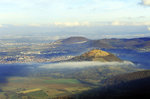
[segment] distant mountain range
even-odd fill
[[[150,37],[137,38],[129,39],[117,39],[113,38],[111,39],[107,39],[91,40],[84,37],[72,37],[68,38],[56,41],[57,44],[59,41],[59,44],[64,45],[68,44],[69,46],[69,44],[84,45],[83,47],[87,47],[89,48],[94,47],[98,48],[111,49],[119,49],[117,48],[121,49],[125,48],[126,49],[143,50],[145,49],[146,50],[150,48]]]
[[[60,52],[61,51],[65,52],[66,53],[61,53],[59,54],[66,55],[72,55],[74,56],[82,54],[93,49],[100,49],[110,52],[109,50],[112,49],[119,49],[128,50],[132,50],[139,52],[150,52],[150,37],[137,38],[129,39],[114,39],[116,38],[109,39],[105,39],[93,40],[83,37],[68,37],[70,38],[62,39],[58,40],[52,43],[55,47],[54,51],[55,50]]]
[[[65,39],[61,39],[54,42],[48,43],[43,43],[35,44],[29,43],[31,44],[26,43],[6,43],[2,44],[0,52],[0,56],[4,56],[2,57],[0,57],[1,63],[15,63],[34,62],[46,62],[57,61],[66,60],[65,58],[67,55],[67,59],[69,59],[75,56],[78,56],[86,52],[90,51],[94,49],[98,49],[112,53],[116,56],[123,60],[127,60],[131,61],[135,63],[141,63],[145,66],[149,64],[150,64],[149,60],[148,62],[150,55],[150,37],[141,38],[125,39],[105,39],[93,40],[78,36],[79,37],[70,37]],[[110,61],[103,57],[103,59],[99,57],[100,58],[94,58],[93,60]],[[79,60],[90,60],[90,57],[87,58],[89,59],[84,59],[84,57],[82,55]],[[51,59],[54,57],[59,57],[59,59]],[[21,41],[19,40],[17,40],[17,42]],[[115,59],[113,56],[112,59]]]
[[[133,39],[108,39],[94,40],[89,44],[92,44],[90,45],[94,47],[107,48],[122,48],[120,49],[124,48],[129,49],[134,49],[139,50],[141,48],[150,48],[150,38],[135,38]]]
[[[148,68],[150,63],[149,61],[150,55],[150,37],[137,38],[127,39],[114,39],[116,38],[109,39],[105,39],[93,40],[82,37],[70,37],[68,38],[59,40],[55,42],[54,41],[55,51],[56,49],[59,53],[60,51],[59,55],[65,55],[80,56],[80,55],[93,49],[98,49],[112,53],[116,56],[123,60],[126,60],[131,61],[137,64],[140,64],[141,67]],[[66,43],[68,41],[71,43]],[[60,52],[64,51],[63,52],[63,53]],[[75,39],[77,40],[74,40]]]

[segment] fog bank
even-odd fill
[[[94,62],[84,61],[82,62],[66,62],[56,63],[50,64],[42,65],[38,68],[43,68],[52,69],[50,68],[54,69],[69,68],[84,68],[88,67],[101,66],[135,66],[135,64],[129,61],[119,62]]]

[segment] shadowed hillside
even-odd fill
[[[146,48],[150,48],[150,38],[146,37],[144,38],[140,38],[126,39],[104,39],[96,40],[92,40],[89,45],[93,47],[104,48],[109,49],[113,48],[117,49],[115,48],[124,49],[122,48],[128,49],[141,50],[141,48],[144,49],[142,48],[148,49]]]
[[[127,74],[121,75],[116,76],[106,80],[105,82],[104,80],[105,85],[102,87],[85,92],[82,93],[77,95],[69,96],[66,98],[66,96],[61,98],[64,99],[149,99],[150,97],[150,79],[150,72],[149,70],[147,71],[141,71]]]

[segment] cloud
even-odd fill
[[[120,62],[90,62],[86,61],[84,62],[66,62],[56,63],[48,64],[40,66],[40,68],[54,69],[52,68],[56,69],[69,68],[84,68],[88,67],[101,66],[135,66],[135,64],[132,64],[134,63],[128,61]]]
[[[108,22],[59,22],[51,23],[51,25],[58,26],[72,27],[77,26],[111,26],[109,25],[116,26],[149,26],[150,24],[150,22],[135,22],[121,21],[110,21]]]
[[[24,38],[29,39],[33,39],[33,37],[37,39],[34,40],[39,40],[46,41],[47,39],[48,43],[52,41],[55,41],[66,37],[62,36],[43,36],[41,35],[37,36],[39,35],[35,36],[26,36],[22,35],[24,36],[18,35],[3,35],[5,36],[1,36],[0,39],[3,39],[1,38],[6,39],[11,39],[9,38],[14,39],[26,39]]]
[[[142,0],[141,4],[146,6],[150,6],[150,0]]]
[[[148,27],[147,28],[150,32],[150,27]]]
[[[114,26],[149,26],[150,24],[150,22],[124,22],[118,21],[114,21],[110,24]]]
[[[100,26],[150,26],[150,22],[135,22],[121,21],[107,21],[103,22],[99,21],[101,22],[54,22],[46,24],[33,23],[31,24],[2,24],[4,25],[0,24],[0,27],[8,26],[7,27],[13,26],[18,27],[16,26],[20,27],[19,26],[23,27],[27,26],[25,27],[80,27],[85,26],[89,27]]]
[[[113,23],[112,21],[112,25],[116,26],[121,25],[126,25],[123,23],[118,22],[120,21],[114,21]]]
[[[65,26],[69,27],[78,26],[87,26],[91,25],[87,22],[55,22],[54,25],[57,26]]]
[[[38,27],[43,26],[40,24],[29,24],[29,26]]]
[[[0,28],[3,28],[3,26],[4,25],[0,24]]]
[[[52,22],[48,24],[40,24],[37,22],[36,24],[36,22],[32,24],[13,24],[15,25],[9,24],[2,24],[3,27],[0,28],[0,33],[1,37],[6,35],[19,36],[39,36],[52,37],[57,36],[62,37],[77,36],[84,36],[88,38],[94,39],[107,38],[125,38],[123,37],[128,38],[128,37],[132,38],[133,37],[150,36],[150,34],[148,28],[149,26],[150,28],[150,22],[140,22],[118,21],[110,22],[112,21],[104,22],[99,21],[95,22],[68,22],[69,24],[66,25],[67,22],[61,22],[57,23]],[[86,24],[90,24],[88,25],[83,25],[83,23]],[[57,37],[56,38],[53,39],[57,39]]]
[[[117,35],[102,35],[102,38],[132,38],[145,37],[149,37],[150,35],[150,33],[145,33],[147,34],[131,34]]]

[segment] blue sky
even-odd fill
[[[122,35],[131,36],[150,36],[150,0],[0,0],[0,34],[7,35],[20,35],[27,34],[25,35],[32,34],[44,34],[44,35],[48,34],[51,36],[64,36],[80,35],[87,36],[91,37],[91,35],[98,35],[104,37],[121,37]]]

